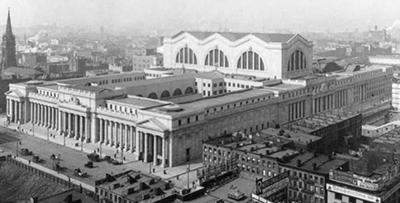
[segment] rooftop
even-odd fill
[[[273,92],[266,89],[246,89],[248,90],[237,91],[224,94],[215,96],[207,97],[196,100],[190,101],[185,103],[181,103],[177,104],[181,110],[173,112],[168,112],[169,115],[178,115],[187,114],[193,112],[203,112],[206,108],[210,108],[215,106],[224,105],[244,100],[245,99],[250,99],[269,95],[274,98]],[[166,113],[165,109],[159,108],[153,108],[152,111],[162,113]]]
[[[245,37],[249,35],[252,35],[267,43],[274,42],[281,43],[285,43],[295,36],[295,34],[275,33],[252,33],[230,32],[217,32],[197,31],[181,31],[172,37],[172,38],[176,38],[182,34],[187,33],[191,35],[199,40],[203,40],[215,34],[218,34],[231,41],[236,41]]]
[[[284,138],[292,141],[299,144],[306,145],[312,142],[314,142],[321,139],[320,137],[305,133],[297,131],[292,131],[284,129],[281,129],[269,128],[261,131],[261,133],[270,135],[274,135],[278,136],[281,132]]]
[[[309,171],[313,171],[324,175],[328,175],[330,170],[338,168],[347,163],[347,161],[342,159],[336,158],[332,156],[329,156],[320,154],[316,154],[308,152],[306,152],[298,155],[286,162],[281,163],[286,166],[289,166],[293,168],[298,168],[302,170]]]
[[[134,96],[129,95],[128,97],[120,99],[116,99],[108,100],[108,102],[124,104],[126,104],[130,106],[138,109],[142,109],[154,107],[158,107],[163,105],[170,104],[170,102],[166,102],[164,101],[147,98]]]
[[[335,110],[334,111],[326,112],[314,115],[315,116],[305,118],[289,124],[288,123],[287,128],[293,131],[307,133],[305,134],[309,134],[315,131],[328,126],[336,124],[340,122],[351,118],[360,115],[352,112],[341,111]]]
[[[163,181],[161,178],[154,176],[130,170],[113,176],[106,173],[106,178],[96,181],[96,188],[101,188],[124,197],[129,200],[143,200],[144,196],[148,196],[148,199],[157,200],[164,198],[164,196],[160,196],[167,193],[171,194],[171,191],[166,191],[172,189],[172,184],[168,182]]]

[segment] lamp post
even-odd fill
[[[18,158],[18,151],[19,139],[16,143],[16,155]]]
[[[65,147],[66,143],[65,136],[64,134],[64,131],[61,130],[60,135],[62,135],[63,137],[63,144]]]
[[[122,144],[120,145],[122,145],[121,148],[121,160],[123,164],[123,152],[124,148]]]
[[[49,128],[50,127],[46,126],[47,130],[47,141],[49,141]]]
[[[188,164],[187,173],[187,189],[189,189],[189,179],[190,167],[190,163]]]
[[[102,142],[100,140],[100,146],[99,150],[100,158],[102,158]]]
[[[80,143],[81,147],[81,151],[83,151],[83,136],[81,134],[80,138],[81,144]]]

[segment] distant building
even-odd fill
[[[18,62],[21,66],[34,68],[35,67],[39,66],[43,67],[46,66],[47,61],[47,57],[46,54],[42,53],[21,53],[20,55],[19,53],[19,58]]]
[[[400,66],[400,55],[377,55],[373,56],[369,56],[369,60],[371,64],[376,64],[389,65]]]
[[[6,30],[4,34],[3,35],[1,47],[2,48],[1,65],[1,69],[2,71],[7,68],[10,67],[17,66],[16,55],[16,48],[15,37],[13,33],[12,34],[11,20],[10,15],[10,11],[8,11],[7,21]]]
[[[396,111],[400,111],[400,76],[397,72],[397,74],[394,74],[394,76],[392,84],[392,106]]]
[[[70,63],[68,62],[53,62],[51,63],[47,63],[45,68],[44,69],[47,74],[61,74],[69,72],[71,72],[70,67]]]
[[[119,72],[122,73],[127,72],[131,72],[133,70],[132,65],[122,65],[110,64],[108,68],[111,71]]]
[[[133,70],[141,70],[155,66],[162,66],[163,59],[161,54],[155,54],[151,55],[133,55],[132,58],[132,64]]]
[[[175,195],[172,191],[173,187],[172,183],[165,181],[158,177],[130,170],[119,174],[113,175],[106,174],[106,178],[95,181],[96,194],[100,203],[122,203],[120,202],[132,203],[151,202],[156,203],[171,202],[175,200]]]

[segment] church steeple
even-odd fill
[[[8,13],[7,20],[6,30],[5,34],[8,35],[12,35],[11,19],[10,14],[10,9],[8,9]]]
[[[2,49],[1,62],[1,71],[9,67],[17,66],[16,57],[16,48],[15,37],[12,31],[11,22],[10,11],[8,8],[8,12],[6,30],[2,38],[1,49]]]

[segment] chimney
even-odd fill
[[[301,167],[302,163],[301,164],[301,160],[298,159],[297,162],[297,167]]]
[[[318,164],[314,163],[311,165],[313,166],[313,170],[316,171],[317,169],[317,165]]]

